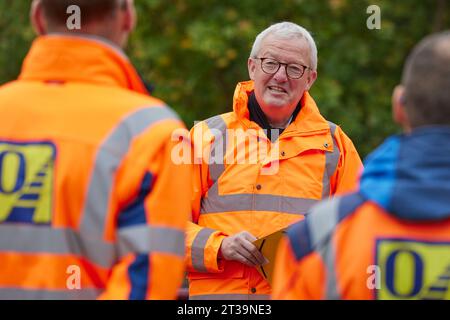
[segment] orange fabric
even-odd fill
[[[180,285],[179,282],[180,273],[184,275],[185,268],[184,264],[180,264],[180,259],[174,256],[161,254],[151,256],[150,267],[152,271],[149,280],[149,290],[147,298],[154,300],[160,300],[177,299],[177,289]]]
[[[312,97],[306,92],[302,100],[302,108],[296,119],[291,123],[279,137],[279,153],[271,152],[275,149],[257,124],[249,120],[249,112],[247,106],[248,96],[253,90],[253,81],[238,83],[234,96],[232,112],[221,115],[227,129],[242,130],[252,130],[260,141],[264,141],[268,152],[268,156],[254,155],[256,150],[249,148],[249,140],[238,150],[237,143],[232,146],[228,145],[225,157],[231,156],[238,157],[239,151],[245,150],[245,160],[256,156],[257,162],[248,161],[240,164],[225,161],[225,170],[218,180],[218,196],[248,194],[276,196],[317,200],[322,198],[326,153],[339,147],[340,155],[338,166],[331,180],[331,194],[348,192],[356,187],[358,173],[363,164],[350,140],[338,126],[334,135],[338,145],[334,145],[328,123],[321,115]],[[192,220],[187,229],[187,261],[189,272],[190,296],[216,294],[270,294],[271,290],[269,285],[256,270],[237,263],[217,259],[221,243],[224,237],[246,230],[259,238],[267,235],[302,219],[304,215],[285,212],[263,211],[230,211],[202,214],[200,210],[202,201],[209,196],[212,182],[207,161],[214,138],[204,120],[191,130],[191,136],[194,146],[193,154],[198,157],[204,155],[201,163],[194,165],[194,190]],[[204,264],[208,272],[199,272],[193,265],[193,243],[204,228],[215,230],[210,236],[204,249]],[[261,175],[261,168],[272,164],[280,158],[277,174]]]
[[[368,271],[368,267],[376,265],[376,241],[385,238],[403,239],[430,242],[450,242],[450,220],[430,223],[414,223],[400,220],[385,212],[382,208],[371,202],[367,202],[339,224],[331,240],[336,245],[336,263],[337,289],[342,299],[365,300],[375,299],[375,289],[371,289],[367,284],[371,275]],[[273,295],[273,299],[325,299],[326,276],[327,271],[323,261],[316,251],[298,261],[294,257],[288,240],[284,239],[280,244],[275,273],[276,278]],[[385,275],[381,274],[381,286],[385,286]]]
[[[312,297],[323,297],[325,289],[323,285],[317,285],[325,282],[325,267],[320,256],[315,251],[299,263],[296,260],[291,249],[289,241],[284,237],[280,242],[279,248],[277,252],[276,262],[274,273],[272,298],[278,300],[295,300],[293,299],[303,300],[312,299]],[[304,273],[303,268],[313,272],[312,274]],[[315,282],[308,280],[312,275],[315,280]]]
[[[146,94],[148,93],[133,66],[120,49],[114,47],[114,45],[107,45],[104,40],[90,38],[90,39],[73,36],[50,35],[36,40],[32,50],[29,55],[25,58],[22,71],[19,77],[20,80],[31,80],[53,82],[56,84],[60,82],[71,82],[102,85],[128,89],[139,93]],[[64,55],[59,54],[63,48],[71,48],[64,51]],[[88,40],[90,45],[85,45]],[[38,64],[36,59],[40,59]],[[82,71],[79,67],[83,67]]]
[[[104,225],[100,237],[106,245],[118,246],[119,237],[118,219],[125,219],[121,215],[132,203],[140,199],[141,186],[146,175],[152,175],[151,192],[142,200],[145,213],[144,226],[167,229],[183,234],[190,212],[191,190],[191,168],[187,164],[175,165],[171,158],[171,151],[177,142],[170,139],[174,130],[184,130],[184,143],[189,143],[188,135],[182,122],[176,117],[164,117],[148,126],[140,133],[132,137],[133,126],[119,132],[118,145],[130,137],[133,138],[122,159],[113,146],[99,150],[128,117],[141,111],[157,109],[169,113],[168,109],[162,101],[149,96],[138,74],[121,50],[110,45],[102,40],[76,36],[48,35],[36,39],[24,62],[19,79],[0,87],[0,142],[19,143],[51,142],[56,147],[52,193],[50,230],[66,230],[77,233],[81,231],[89,188],[93,181],[96,160],[101,152],[118,162],[118,166],[108,171],[112,178],[110,186],[101,186],[111,191],[107,200]],[[91,265],[90,270],[83,278],[83,284],[103,290],[102,298],[125,299],[129,297],[131,287],[128,267],[139,257],[136,253],[116,259],[115,263],[109,270],[105,270],[80,256],[61,257],[57,254],[41,252],[32,255],[33,263],[17,263],[25,259],[30,259],[24,252],[0,252],[0,265],[9,267],[10,272],[3,272],[0,281],[0,289],[27,287],[29,283],[40,283],[40,289],[60,288],[64,283],[60,272],[45,272],[42,265],[47,262],[47,270],[54,270],[66,260],[74,264]],[[159,279],[149,284],[147,298],[160,298],[173,299],[183,279],[184,260],[182,256],[160,252],[150,252],[148,279]],[[3,223],[0,218],[0,227],[14,228],[14,223]],[[17,267],[22,271],[21,276],[12,276]],[[147,239],[138,240],[142,246],[148,246]],[[172,269],[171,277],[165,277],[166,269]],[[98,166],[108,165],[99,161]],[[183,246],[175,249],[183,252]],[[158,265],[152,270],[151,263]]]
[[[2,271],[0,274],[0,279],[1,287],[16,287],[19,283],[22,288],[36,289],[47,288],[57,290],[63,290],[67,288],[67,282],[69,278],[70,271],[69,266],[74,265],[80,266],[80,282],[82,288],[95,288],[100,286],[105,282],[108,277],[109,270],[96,266],[82,258],[67,255],[63,256],[57,256],[49,254],[29,254],[3,253],[0,253],[0,261],[5,261],[2,265]],[[29,269],[33,269],[35,274],[48,275],[53,275],[50,277],[38,277],[30,275]]]
[[[120,299],[122,300],[127,298],[131,290],[131,285],[129,281],[122,281],[128,277],[128,270],[130,266],[133,262],[135,257],[132,253],[122,259],[121,263],[114,268],[109,278],[106,289],[98,298],[98,300],[109,300],[113,299],[117,300]]]

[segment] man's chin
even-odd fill
[[[278,101],[270,100],[271,101],[266,101],[266,105],[268,109],[282,109],[288,106],[288,104],[287,104],[282,101]]]

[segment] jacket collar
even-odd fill
[[[318,108],[315,102],[308,92],[305,92],[301,101],[301,110],[295,119],[285,130],[281,136],[288,136],[307,135],[324,131],[329,132],[329,126],[327,122],[320,113]],[[258,125],[249,119],[248,100],[248,96],[254,89],[254,81],[246,81],[238,83],[238,84],[235,90],[233,101],[233,109],[239,120],[245,128],[260,129]]]
[[[30,50],[24,61],[19,79],[49,82],[77,82],[97,84],[124,88],[144,94],[149,94],[137,72],[121,49],[109,43],[105,39],[88,36],[78,36],[55,34],[50,35],[40,36],[34,41]]]

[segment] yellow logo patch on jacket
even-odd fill
[[[50,224],[52,208],[53,176],[54,174],[54,163],[56,152],[56,148],[52,143],[46,142],[29,142],[25,143],[5,142],[0,142],[0,202],[2,205],[0,208],[0,223],[11,222],[16,222],[38,224]]]
[[[381,273],[381,286],[377,291],[377,299],[450,299],[450,242],[441,242],[421,241],[405,239],[383,239],[378,241],[376,252],[376,261]]]

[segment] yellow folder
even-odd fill
[[[272,280],[274,268],[277,249],[280,241],[283,236],[286,232],[286,227],[273,233],[265,237],[257,239],[253,243],[268,260],[269,262],[257,268],[261,275],[266,279],[267,279],[270,284],[272,284]]]

